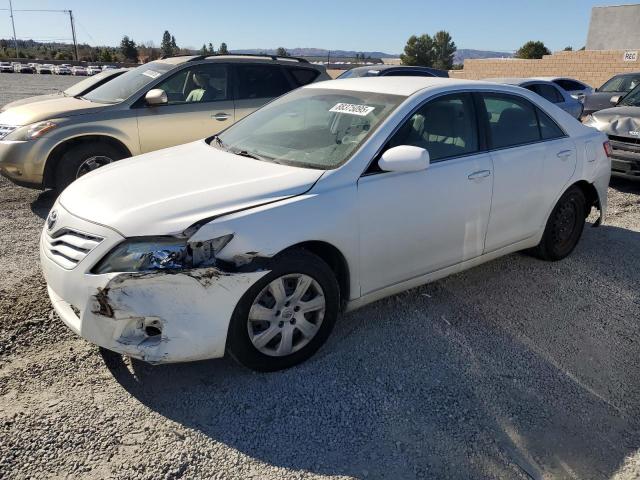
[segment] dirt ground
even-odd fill
[[[501,479],[522,478],[629,479],[640,477],[640,183],[614,181],[609,191],[610,212],[604,227],[586,229],[576,252],[562,262],[546,263],[518,253],[380,302],[342,317],[326,346],[309,362],[285,372],[256,375],[228,359],[155,367],[102,351],[72,334],[53,314],[39,267],[37,239],[55,195],[21,188],[0,178],[0,478],[164,478],[277,479],[354,478],[406,479],[419,478]],[[1,101],[5,102],[48,89],[63,88],[77,78],[0,74]]]

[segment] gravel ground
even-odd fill
[[[36,242],[54,195],[16,187],[2,178],[0,188],[0,478],[228,478],[248,479],[373,478],[525,478],[631,479],[640,477],[640,346],[638,342],[640,294],[640,184],[616,181],[609,190],[610,216],[602,228],[587,228],[577,250],[563,262],[545,263],[519,253],[377,303],[341,318],[327,345],[311,361],[283,373],[254,374],[226,359],[156,368],[102,351],[71,334],[52,313],[38,264]],[[0,91],[5,102],[42,89],[77,79],[0,74]]]

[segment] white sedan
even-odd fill
[[[596,207],[604,219],[610,173],[609,146],[606,135],[585,126],[535,93],[510,85],[424,77],[385,77],[340,80],[313,84],[286,94],[214,137],[118,162],[82,177],[62,193],[49,215],[41,239],[41,259],[51,301],[60,318],[76,333],[105,348],[153,363],[197,360],[224,356],[226,351],[249,368],[267,371],[290,367],[310,357],[327,340],[338,314],[516,251],[529,249],[544,260],[559,260],[569,255],[579,241],[588,213]]]

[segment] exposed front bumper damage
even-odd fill
[[[107,349],[155,364],[191,361],[222,357],[224,353],[229,322],[236,305],[246,290],[269,271],[265,269],[251,271],[233,272],[214,267],[173,272],[165,271],[95,275],[62,269],[41,252],[43,269],[53,307],[64,323],[76,333],[89,341]]]

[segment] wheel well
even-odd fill
[[[587,204],[586,203],[587,209],[585,213],[585,217],[589,215],[592,207],[594,207],[600,210],[600,202],[598,193],[594,185],[584,180],[582,180],[572,185],[581,189],[586,198]]]
[[[349,269],[345,258],[341,252],[334,246],[326,242],[320,241],[307,241],[288,248],[284,251],[295,249],[304,249],[316,255],[326,262],[335,274],[340,290],[341,305],[344,307],[349,298],[349,284]]]
[[[86,135],[68,140],[56,146],[47,159],[45,166],[43,182],[44,187],[55,187],[55,171],[58,163],[64,154],[70,149],[80,144],[98,142],[110,145],[117,149],[123,154],[124,158],[128,157],[132,155],[128,148],[121,142],[112,137],[100,135]]]

